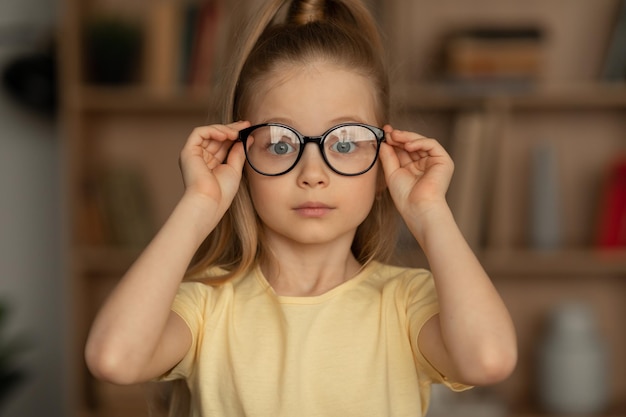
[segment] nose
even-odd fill
[[[314,143],[309,143],[304,146],[303,153],[299,162],[298,181],[299,185],[305,187],[322,187],[327,185],[329,180],[329,169],[324,161],[318,146]]]

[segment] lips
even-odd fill
[[[322,203],[314,202],[308,202],[295,207],[294,210],[295,212],[304,217],[322,217],[326,215],[331,212],[335,208],[328,205]]]

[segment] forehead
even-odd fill
[[[298,129],[302,129],[304,134],[319,134],[320,129],[324,130],[339,122],[354,121],[377,125],[377,105],[373,83],[366,77],[357,72],[348,70],[331,64],[319,62],[314,64],[306,65],[287,64],[276,70],[259,83],[251,98],[249,107],[244,117],[254,124],[273,121],[289,124]],[[309,127],[314,132],[305,132]]]

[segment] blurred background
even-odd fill
[[[626,1],[616,0],[368,0],[385,36],[393,79],[393,125],[439,139],[453,156],[457,168],[447,197],[459,224],[509,306],[519,334],[520,363],[511,378],[496,386],[454,395],[435,387],[429,417],[581,415],[626,417],[626,197]],[[192,127],[216,120],[210,98],[238,32],[235,24],[261,0],[1,0],[0,5],[0,239],[0,415],[14,417],[47,416],[147,416],[151,386],[118,387],[93,380],[85,368],[82,353],[87,331],[99,304],[168,215],[183,191],[176,158]],[[397,262],[407,265],[428,266],[412,238],[403,233],[397,248]]]
[[[1,0],[0,5],[0,74],[2,81],[0,88],[0,374],[0,415],[13,417],[42,415],[69,416],[68,385],[68,309],[68,282],[62,267],[62,227],[61,223],[62,179],[60,168],[62,142],[58,120],[52,108],[54,82],[52,48],[58,27],[59,4],[54,0]],[[19,79],[30,71],[30,81],[27,86]]]

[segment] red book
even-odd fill
[[[214,59],[217,51],[217,45],[218,27],[220,23],[220,8],[216,1],[212,0],[207,0],[203,2],[198,15],[195,37],[193,43],[189,79],[190,85],[193,87],[205,88],[211,85],[213,74]]]
[[[621,155],[611,164],[601,198],[601,203],[599,213],[598,226],[596,240],[597,246],[605,248],[612,248],[622,246],[626,246],[626,155]]]

